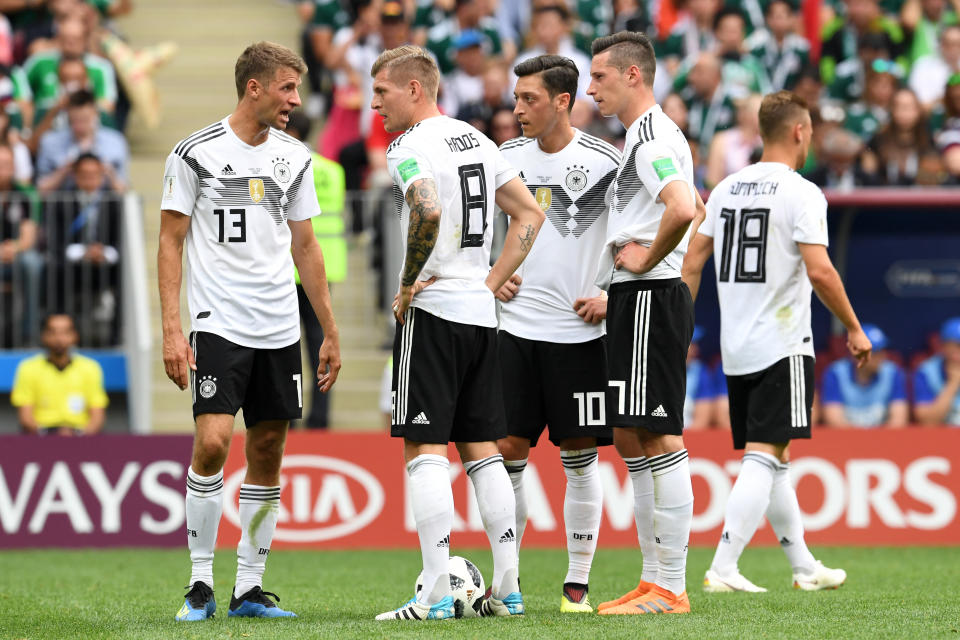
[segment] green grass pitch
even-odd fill
[[[689,638],[694,639],[743,638],[910,638],[960,638],[960,548],[825,548],[813,549],[826,565],[846,568],[848,583],[837,591],[810,593],[793,591],[785,558],[777,548],[748,548],[740,564],[745,575],[771,591],[765,594],[703,594],[699,584],[712,556],[712,549],[690,549],[687,583],[693,610],[690,615],[609,617],[559,614],[560,589],[566,566],[566,552],[555,550],[522,550],[521,570],[527,613],[522,619],[473,619],[431,622],[374,622],[375,614],[400,605],[412,595],[420,560],[416,551],[274,551],[268,563],[265,587],[280,594],[283,606],[300,614],[298,620],[230,620],[227,615],[236,557],[231,551],[218,552],[215,564],[218,611],[215,619],[200,623],[177,623],[172,618],[181,604],[188,573],[187,550],[37,551],[0,552],[0,639],[133,638],[146,640],[223,638],[264,640],[276,638],[576,638],[586,640],[614,638]],[[593,568],[590,597],[594,604],[617,596],[635,585],[641,558],[637,549],[599,549]],[[453,550],[476,563],[488,580],[492,569],[489,549]]]

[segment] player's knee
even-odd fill
[[[194,456],[195,460],[199,465],[208,470],[213,469],[215,473],[223,464],[227,455],[229,444],[229,440],[222,437],[218,434],[204,434],[197,436],[197,440],[194,448]]]
[[[505,460],[522,460],[528,457],[530,446],[529,441],[510,436],[497,441],[499,451]]]
[[[251,438],[248,440],[247,453],[248,460],[255,459],[260,462],[267,463],[274,460],[279,461],[282,455],[285,439],[285,434],[278,432],[269,431],[258,434],[256,438]]]

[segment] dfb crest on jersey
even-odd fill
[[[199,386],[199,393],[201,397],[208,399],[214,396],[217,391],[216,378],[212,376],[202,376]]]
[[[583,190],[587,184],[587,177],[582,168],[575,165],[572,169],[566,176],[565,181],[566,187],[571,191],[577,192]]]
[[[550,207],[552,203],[552,189],[549,187],[537,187],[535,194],[535,198],[538,204],[543,211],[547,211]]]
[[[264,197],[265,193],[263,180],[258,178],[257,179],[248,179],[249,191],[250,197],[254,203],[259,203]]]
[[[273,176],[281,183],[287,183],[291,178],[290,164],[285,158],[277,157],[272,159],[273,167]]]

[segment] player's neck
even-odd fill
[[[645,92],[637,95],[636,99],[630,102],[631,103],[616,115],[627,130],[641,115],[657,104],[651,92]]]
[[[759,162],[772,162],[784,164],[794,170],[795,168],[797,153],[796,149],[791,149],[773,145],[766,145]]]
[[[564,149],[572,140],[575,134],[574,130],[567,120],[567,122],[557,122],[554,127],[543,135],[537,138],[538,145],[543,152],[550,154],[556,153]]]
[[[443,115],[435,103],[427,103],[415,110],[412,118],[409,124],[408,129],[422,121],[430,118]]]
[[[269,126],[265,126],[258,121],[254,116],[252,112],[241,103],[234,112],[228,119],[228,124],[236,136],[245,143],[251,146],[257,146],[267,141],[269,134]]]

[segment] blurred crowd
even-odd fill
[[[129,148],[123,132],[130,109],[130,99],[119,81],[115,63],[130,52],[115,35],[111,18],[131,11],[132,0],[0,0],[0,277],[0,307],[4,311],[0,325],[0,346],[30,346],[38,343],[42,313],[56,310],[72,312],[80,318],[82,342],[109,345],[116,340],[116,305],[120,235],[120,196],[128,187]]]
[[[954,185],[960,177],[960,0],[825,0],[803,3],[793,0],[306,0],[297,5],[303,24],[303,53],[310,67],[309,115],[326,120],[316,146],[322,155],[343,164],[355,190],[382,178],[383,149],[390,140],[369,106],[371,91],[370,65],[381,50],[410,42],[426,46],[436,57],[443,75],[440,104],[446,114],[472,123],[499,143],[521,134],[512,115],[513,64],[542,53],[570,56],[581,70],[581,85],[572,119],[575,126],[615,143],[623,139],[620,123],[600,118],[585,90],[589,82],[590,44],[594,38],[623,28],[648,33],[659,55],[654,93],[668,115],[684,130],[694,151],[699,186],[708,189],[758,156],[760,142],[756,117],[761,94],[787,88],[803,96],[812,107],[816,138],[803,173],[819,185],[840,190],[866,186]]]

